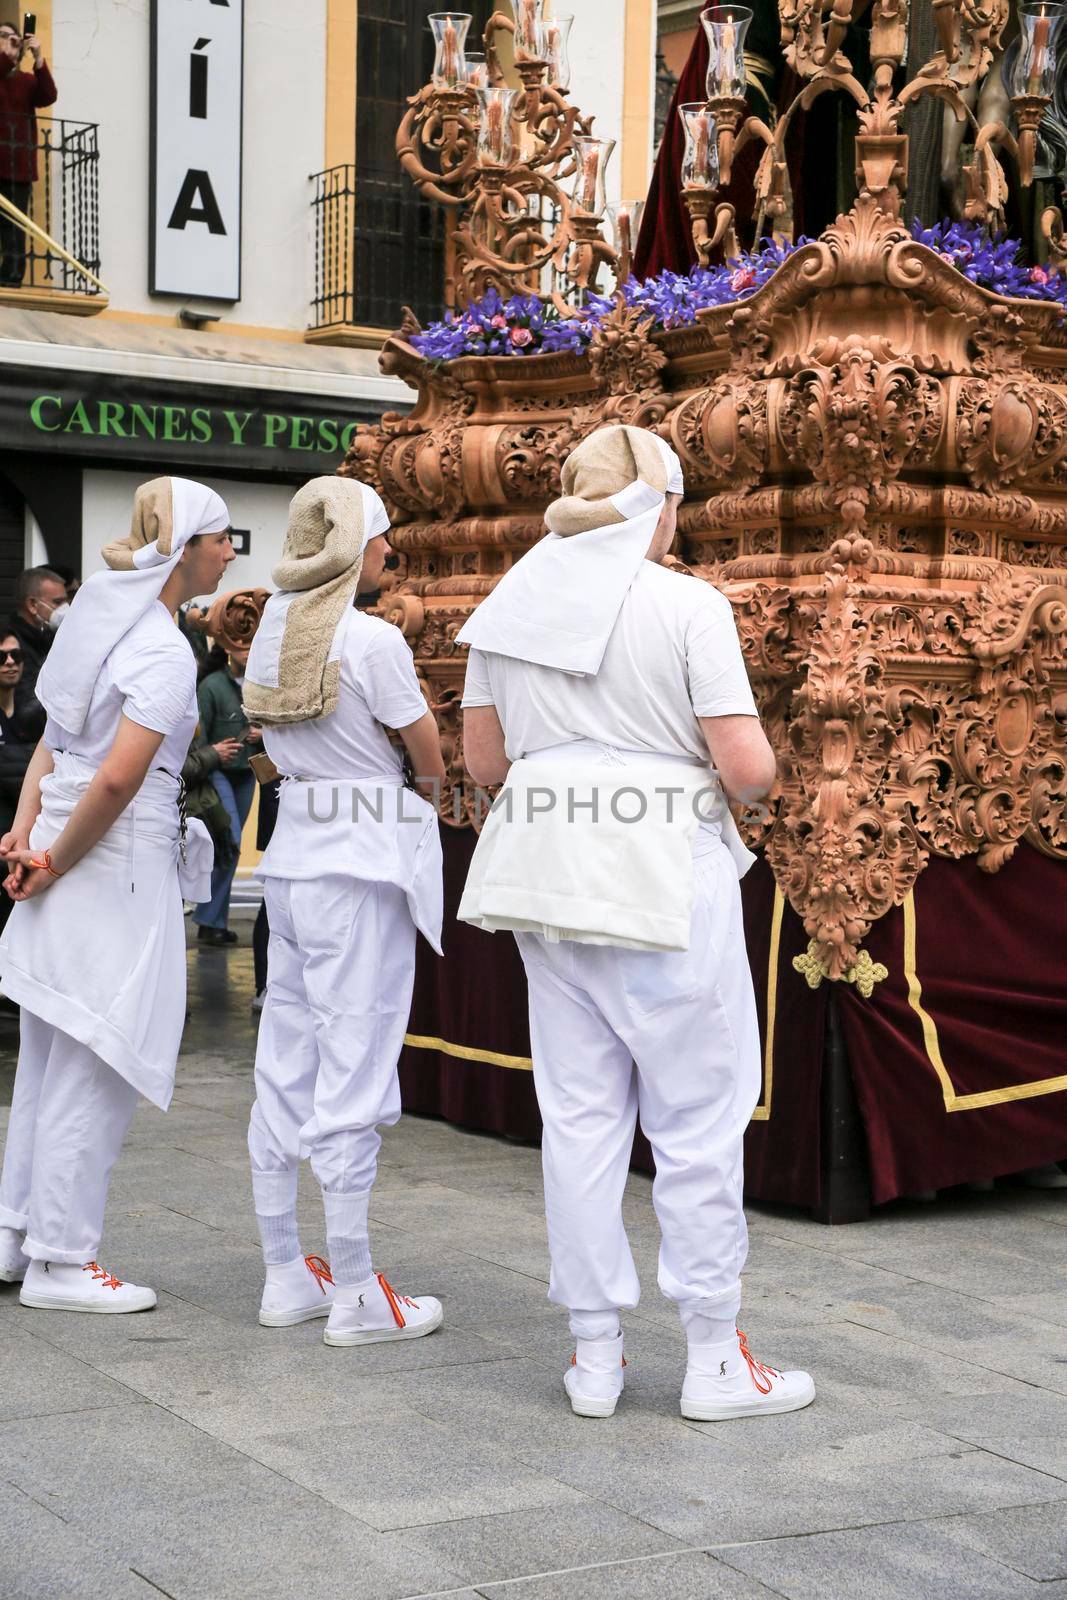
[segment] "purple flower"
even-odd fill
[[[599,325],[615,311],[615,297],[591,295],[578,314],[565,318],[536,294],[515,294],[505,301],[496,289],[490,289],[481,301],[446,316],[412,338],[412,345],[429,361],[444,362],[462,355],[530,355],[542,352],[580,352],[586,348]],[[642,282],[632,277],[621,286],[625,304],[648,319],[653,329],[671,329],[694,324],[698,311],[751,297],[795,251],[811,241],[803,237],[793,243],[764,239],[751,251],[714,268],[695,267],[685,274],[666,270]],[[1040,267],[1028,267],[1023,261],[1020,241],[995,236],[979,224],[946,220],[929,229],[914,221],[910,234],[973,282],[1005,295],[1054,301],[1067,311],[1067,278]]]

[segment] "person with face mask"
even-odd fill
[[[15,581],[14,592],[15,610],[9,619],[8,626],[17,639],[23,652],[23,673],[19,688],[20,703],[34,693],[37,678],[59,629],[69,610],[66,584],[60,575],[49,567],[39,566],[22,571]]]
[[[196,820],[181,824],[178,777],[197,721],[195,662],[172,618],[182,601],[214,590],[233,556],[227,507],[213,490],[181,478],[160,478],[137,489],[131,534],[104,547],[106,567],[83,585],[37,683],[48,721],[28,769],[12,825],[0,842],[9,871],[3,887],[16,903],[0,944],[3,991],[22,1008],[20,1052],[0,1184],[0,1281],[22,1281],[22,1306],[78,1312],[130,1313],[155,1306],[153,1290],[123,1281],[97,1264],[109,1179],[140,1094],[165,1111],[170,1101],[185,1013],[186,959],[182,898],[202,899],[209,877],[212,851],[208,832]]]

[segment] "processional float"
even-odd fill
[[[734,209],[721,196],[742,149],[757,145],[756,223],[781,245],[782,264],[756,292],[699,309],[689,326],[657,328],[642,305],[612,291],[629,278],[640,205],[605,206],[604,173],[613,146],[567,98],[569,18],[545,16],[542,0],[515,0],[515,16],[492,15],[482,58],[466,55],[467,15],[431,16],[437,49],[433,79],[413,96],[397,134],[398,158],[415,185],[448,210],[447,303],[458,312],[492,293],[534,295],[559,321],[554,349],[531,355],[420,355],[414,319],[384,344],[381,365],[417,391],[414,409],[358,431],[343,470],[373,484],[391,509],[403,569],[382,610],[404,630],[443,726],[449,771],[443,822],[469,828],[474,805],[463,770],[459,702],[466,659],[455,634],[501,574],[537,540],[566,455],[593,427],[618,420],[656,429],[681,455],[688,481],[676,552],[688,570],[730,597],[764,724],[777,752],[780,778],[767,819],[748,828],[774,877],[773,922],[794,911],[805,931],[793,978],[875,1008],[892,963],[872,956],[883,919],[903,914],[912,957],[903,992],[946,1115],[959,1097],[915,988],[915,896],[932,863],[976,863],[988,886],[1026,851],[1029,895],[1060,894],[1067,876],[1067,327],[1060,302],[1006,297],[979,286],[906,227],[907,108],[932,95],[962,122],[960,187],[967,219],[1002,226],[1007,192],[1002,156],[1022,189],[1032,182],[1038,129],[1051,96],[1065,7],[1032,0],[1021,3],[1004,120],[976,119],[976,95],[998,64],[1009,13],[1000,0],[932,0],[937,49],[906,82],[908,0],[875,0],[869,14],[871,79],[861,83],[842,51],[855,0],[779,0],[782,49],[799,91],[777,116],[753,114],[746,96],[745,8],[713,5],[701,17],[708,46],[707,99],[679,107],[686,152],[677,176],[701,266],[737,252]],[[856,201],[821,237],[793,248],[789,142],[799,115],[830,91],[856,104]],[[975,1112],[1010,1103],[1058,1130],[1067,1157],[1067,1059],[1056,1082],[1043,1066],[977,1093]],[[975,1163],[948,1161],[944,1173],[978,1177],[1009,1170],[986,1140]],[[1059,214],[1044,215],[1049,275],[1063,264]]]

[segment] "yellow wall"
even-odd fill
[[[356,89],[356,34],[357,0],[327,0],[325,168],[355,161]]]
[[[653,117],[653,64],[655,51],[656,21],[655,0],[626,0],[625,25],[624,86],[620,183],[622,200],[631,201],[643,198],[647,191],[651,169],[651,132]]]

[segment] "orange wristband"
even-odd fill
[[[52,864],[50,851],[45,850],[43,859],[31,858],[30,864],[33,868],[46,870],[53,878],[59,879],[63,874],[55,870]]]

